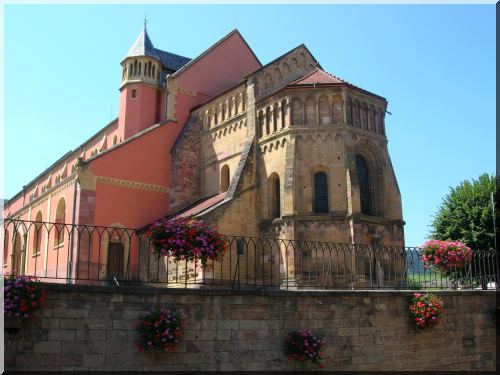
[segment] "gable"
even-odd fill
[[[302,44],[269,63],[263,67],[251,74],[248,78],[254,82],[255,98],[257,100],[287,85],[302,76],[314,70],[319,64],[306,47]]]
[[[191,90],[205,95],[212,96],[234,85],[239,82],[247,75],[261,67],[260,62],[238,31],[235,30],[229,34],[193,60],[186,64],[182,68],[171,76],[176,79],[178,86],[184,89]]]

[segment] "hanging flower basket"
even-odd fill
[[[135,328],[139,335],[139,341],[136,342],[140,352],[148,350],[158,350],[164,352],[173,351],[183,334],[183,327],[186,317],[182,309],[174,310],[166,308],[159,309],[154,307],[139,316],[140,321]]]
[[[207,268],[209,260],[216,260],[221,258],[227,246],[224,236],[219,233],[216,228],[199,220],[181,218],[181,219],[164,220],[158,221],[151,225],[147,233],[150,238],[155,254],[163,256],[172,256],[176,261],[184,260],[191,261],[200,260],[202,268]]]
[[[447,276],[451,274],[455,270],[463,269],[469,264],[471,263],[473,256],[472,250],[464,244],[457,241],[454,242],[433,240],[428,241],[421,247],[420,254],[425,267],[433,267],[437,269]]]
[[[4,279],[4,317],[8,320],[17,320],[24,321],[32,318],[34,312],[40,309],[45,299],[45,292],[42,287],[42,283],[38,282],[32,278],[24,276],[14,276],[12,275]]]
[[[435,295],[428,293],[414,293],[414,294],[410,302],[409,309],[410,316],[412,320],[419,329],[421,329],[438,323],[443,310],[443,301]]]
[[[323,350],[327,342],[323,340],[310,329],[302,329],[297,332],[292,332],[287,338],[285,342],[285,353],[289,360],[304,362],[307,361],[319,365],[319,367],[324,367],[321,363],[324,354]]]

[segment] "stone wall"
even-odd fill
[[[302,328],[312,328],[325,337],[328,344],[326,351],[325,370],[494,370],[496,365],[496,339],[493,318],[496,303],[494,292],[480,291],[437,292],[445,302],[445,313],[440,324],[431,329],[417,331],[410,323],[407,312],[407,300],[411,291],[326,291],[322,292],[197,290],[127,287],[55,286],[48,286],[48,299],[40,316],[13,334],[9,328],[5,333],[5,364],[7,370],[243,370],[286,370],[317,369],[312,365],[291,363],[283,354],[283,342],[289,332]],[[188,315],[183,339],[172,353],[139,353],[133,342],[137,339],[134,328],[138,315],[153,305],[185,308]]]

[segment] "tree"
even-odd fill
[[[494,209],[493,203],[496,207],[496,199],[492,199],[492,193],[495,198],[497,181],[494,176],[483,173],[477,180],[467,181],[462,181],[457,187],[451,188],[450,193],[445,196],[434,217],[429,235],[432,239],[460,241],[468,246],[479,255],[474,257],[473,264],[468,271],[464,270],[457,271],[452,275],[452,279],[457,279],[470,277],[474,279],[473,283],[480,283],[485,290],[489,281],[494,280],[494,265],[495,261],[491,254],[483,251],[495,251],[495,228],[493,216]]]
[[[484,173],[471,182],[466,180],[461,182],[457,187],[452,188],[449,194],[445,196],[437,212],[431,225],[430,237],[439,240],[457,240],[467,244],[473,251],[488,250],[494,250],[495,246],[494,223],[493,218],[492,195],[496,193],[496,180],[494,176]]]

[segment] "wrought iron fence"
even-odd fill
[[[176,261],[171,257],[159,257],[153,253],[149,237],[141,230],[123,228],[27,221],[6,219],[2,225],[3,260],[4,274],[19,274],[32,276],[47,282],[90,284],[104,285],[145,284],[167,287],[229,287],[234,288],[259,287],[300,289],[497,289],[498,271],[498,257],[494,251],[475,251],[473,263],[463,269],[455,269],[447,276],[434,269],[425,268],[419,254],[419,248],[381,247],[320,242],[228,236],[224,238],[228,249],[220,260],[209,262],[206,268],[201,268],[201,262]]]

